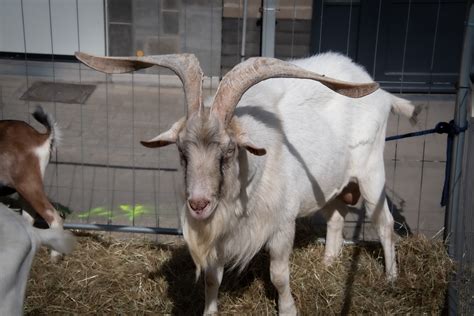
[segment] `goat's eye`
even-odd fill
[[[185,166],[187,165],[187,158],[183,150],[179,147],[178,146],[179,157],[180,155],[180,160],[182,165]]]
[[[234,146],[231,146],[227,148],[225,152],[225,156],[228,158],[229,158],[234,154],[235,148]]]

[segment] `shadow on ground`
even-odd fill
[[[170,259],[162,265],[158,271],[153,272],[150,276],[151,278],[164,277],[169,285],[167,295],[173,303],[173,309],[172,314],[177,315],[201,315],[204,308],[204,283],[202,275],[196,283],[195,278],[195,268],[186,246],[182,246],[174,249],[173,253]],[[277,299],[277,293],[273,285],[270,280],[269,268],[270,262],[268,252],[261,250],[252,260],[247,268],[240,274],[236,271],[225,271],[223,281],[219,293],[219,297],[228,296],[235,298],[242,297],[251,285],[258,281],[262,283],[264,294],[268,300],[274,302],[276,313]],[[315,227],[312,219],[301,219],[297,221],[294,249],[302,249],[317,242],[318,238],[325,237],[325,226],[319,226]],[[351,284],[357,271],[358,257],[361,251],[354,251],[354,256],[351,263],[351,270],[346,285],[346,290],[344,303],[348,308],[351,303]],[[374,246],[371,252],[374,258],[381,258],[381,250],[379,246]]]

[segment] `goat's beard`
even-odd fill
[[[183,234],[192,258],[196,266],[196,281],[199,277],[201,270],[206,269],[211,264],[217,261],[217,256],[216,245],[217,241],[222,234],[223,221],[222,210],[219,210],[220,206],[219,204],[211,217],[203,221],[194,219],[189,213],[185,205],[183,210],[184,214],[182,220]]]
[[[190,215],[186,205],[182,207],[181,218],[183,230],[183,235],[189,249],[192,258],[196,266],[196,280],[199,278],[201,271],[218,262],[225,265],[225,258],[219,258],[217,246],[219,241],[226,233],[228,227],[232,227],[237,217],[241,215],[239,199],[240,183],[235,177],[233,181],[227,181],[231,184],[224,184],[223,192],[227,193],[221,197],[212,215],[205,220],[197,220]]]

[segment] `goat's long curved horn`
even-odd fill
[[[252,86],[264,80],[271,78],[293,78],[310,79],[318,81],[339,94],[354,98],[364,97],[378,89],[379,85],[375,82],[358,84],[342,81],[311,72],[287,62],[273,58],[261,57],[248,58],[245,62],[239,64],[223,77],[218,87],[211,110],[226,126],[232,118],[234,109],[244,93]]]
[[[116,73],[123,73],[132,72],[137,70],[151,67],[155,65],[165,67],[173,71],[180,79],[183,84],[188,110],[188,115],[201,109],[202,95],[202,87],[203,73],[198,60],[194,54],[181,54],[159,55],[139,57],[105,57],[95,56],[81,52],[75,52],[76,58],[88,66],[94,69],[102,72],[111,74]]]

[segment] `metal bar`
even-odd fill
[[[276,11],[276,0],[263,0],[262,23],[262,41],[261,56],[270,57],[274,57],[275,41],[275,33]]]
[[[457,220],[462,220],[459,216],[459,202],[461,189],[461,185],[460,181],[462,173],[463,154],[465,133],[459,133],[458,135],[454,135],[452,152],[453,162],[450,172],[450,194],[446,212],[448,215],[446,224],[447,230],[447,236],[450,236],[449,250],[449,254],[453,256],[456,255],[454,247],[455,243],[461,241],[459,231],[463,224]],[[466,26],[461,63],[458,94],[457,92],[454,120],[455,124],[461,128],[466,126],[467,122],[467,111],[469,98],[467,96],[470,92],[470,70],[472,59],[474,27]],[[469,23],[474,23],[474,7],[470,6]]]
[[[446,226],[445,235],[448,239],[448,252],[451,257],[457,259],[462,259],[462,254],[464,239],[464,217],[461,213],[460,202],[462,187],[461,181],[463,170],[463,161],[465,133],[462,132],[453,136],[452,163],[450,172],[449,195],[448,205],[446,209],[445,228]],[[465,31],[459,79],[459,87],[456,99],[456,104],[454,117],[454,121],[456,125],[462,128],[466,126],[468,117],[467,113],[470,90],[470,71],[472,63],[474,29],[472,26],[474,23],[474,6],[470,2],[469,9],[469,15]],[[459,276],[455,276],[448,290],[448,311],[450,315],[457,315],[459,304],[459,292],[455,285],[459,285]]]
[[[324,9],[324,0],[321,1],[321,5],[320,12],[321,12],[320,17],[320,23],[319,38],[318,49],[318,53],[321,53],[322,41],[322,33],[323,27]],[[316,1],[315,2],[316,4]]]
[[[351,27],[352,19],[352,15],[353,1],[351,0],[350,1],[349,15],[348,22],[348,30],[347,34],[346,51],[346,55],[349,56],[350,41]]]
[[[377,21],[377,27],[375,41],[374,57],[373,64],[372,77],[375,81],[376,80],[375,75],[378,49],[378,45],[380,26],[381,16],[382,0],[379,0],[378,16]]]
[[[84,161],[84,117],[83,112],[84,110],[82,106],[80,108],[80,128],[81,134],[80,143],[81,153],[80,157],[81,161],[80,166],[81,164],[81,203],[84,203],[85,199],[84,191],[85,189]],[[78,51],[81,51],[80,39],[79,4],[79,0],[76,0],[76,19],[77,35],[77,39]],[[80,62],[78,65],[79,83],[82,84],[82,66]],[[71,198],[73,194],[74,182],[74,177],[71,182]],[[74,167],[74,171],[77,169]],[[58,164],[56,164],[57,169]],[[84,208],[84,205],[81,206]]]
[[[385,141],[389,141],[401,139],[410,137],[421,136],[423,135],[437,133],[437,130],[435,129],[431,129],[422,131],[417,132],[413,132],[399,135],[390,136],[385,138]]]
[[[430,82],[428,89],[428,97],[429,95],[427,106],[430,106],[431,94],[432,86],[431,81],[432,83],[434,65],[436,48],[437,39],[438,33],[440,12],[441,6],[441,0],[438,0],[438,6],[437,10],[436,19],[435,30],[433,38],[432,53],[431,57],[429,82]],[[422,155],[421,166],[421,175],[419,188],[420,192],[418,199],[417,223],[416,230],[417,235],[420,229],[421,211],[422,203],[422,198],[424,191],[424,177],[425,165],[426,143],[426,137],[423,137]],[[428,123],[428,115],[425,116],[424,128],[426,128]],[[445,174],[445,182],[446,180],[446,172]]]
[[[64,228],[67,229],[89,230],[98,231],[109,231],[113,232],[134,233],[159,234],[167,235],[182,236],[182,230],[175,228],[146,227],[119,225],[93,224],[64,224]],[[381,242],[377,241],[351,240],[343,239],[343,245],[348,246],[352,246],[356,245],[360,246],[377,245]],[[319,238],[315,241],[322,244],[326,243],[326,238]]]
[[[295,31],[296,13],[296,4],[297,0],[294,0],[293,7],[293,12],[292,29],[291,46],[290,58],[294,58],[294,45]]]
[[[105,55],[108,56],[110,55],[109,48],[109,25],[108,6],[108,0],[103,0],[104,16],[104,41]]]
[[[51,52],[52,74],[52,82],[55,83],[56,81],[56,70],[55,66],[54,47],[53,25],[52,20],[52,13],[51,0],[48,0],[49,14],[49,25],[51,44]],[[58,200],[59,196],[59,169],[56,164],[55,176],[56,184],[56,197]],[[54,112],[54,117],[58,119],[57,110],[57,105],[56,100],[53,100]],[[55,160],[58,160],[58,152],[57,149],[54,153]],[[55,96],[57,91],[53,91]]]
[[[246,53],[246,39],[247,19],[247,14],[248,4],[248,0],[244,0],[243,9],[243,15],[242,34],[242,39],[241,50],[240,59],[242,63],[245,59]]]
[[[136,182],[135,159],[135,105],[135,90],[134,72],[131,73],[132,83],[132,90],[131,99],[132,105],[131,103],[132,111],[131,123],[132,155],[132,167],[133,165],[132,172],[132,206],[133,210],[132,215],[132,225],[135,226],[135,218],[136,196]]]
[[[172,228],[150,227],[143,227],[133,226],[119,225],[97,224],[73,224],[67,223],[63,225],[65,229],[75,229],[84,230],[103,231],[120,232],[129,233],[143,233],[152,234],[175,235],[182,235],[181,229]]]
[[[73,162],[63,161],[57,161],[53,160],[50,162],[51,164],[62,165],[82,166],[89,167],[106,168],[117,169],[123,169],[130,170],[134,168],[130,166],[120,165],[113,165],[107,164],[89,163]],[[134,167],[135,170],[159,171],[164,171],[175,172],[179,170],[175,168],[161,167],[156,168],[152,167]]]
[[[155,208],[155,227],[160,227],[160,220],[159,216],[160,210],[160,205],[158,196],[157,192],[160,187],[160,181],[161,179],[160,172],[153,171],[153,191]],[[158,72],[157,76],[158,80],[157,93],[158,102],[157,113],[157,130],[161,132],[161,113],[160,109],[161,107],[161,72]],[[163,8],[161,7],[161,3],[157,1],[157,8],[158,12],[157,17],[157,34],[158,38],[159,48],[161,48],[161,35],[162,28],[161,23]],[[161,151],[156,149],[156,163],[157,161],[156,169],[160,170],[161,162]]]
[[[351,240],[343,239],[343,245],[346,246],[378,246],[380,245],[380,241],[372,240],[363,240],[355,239]],[[317,238],[316,242],[325,245],[326,243],[326,238],[324,238],[320,237],[322,238]]]
[[[25,54],[24,58],[25,64],[26,86],[27,90],[30,86],[29,81],[29,75],[28,54],[27,47],[25,23],[24,14],[24,7],[23,0],[21,0],[20,4],[21,4],[22,25],[23,33],[23,41]],[[28,113],[31,113],[30,106],[30,102],[31,101],[27,100]],[[28,122],[29,124],[31,119],[28,115]],[[2,119],[3,117],[3,107],[2,109]]]

